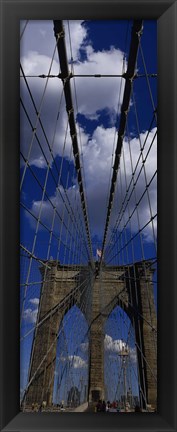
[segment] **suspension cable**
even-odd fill
[[[117,179],[117,174],[119,165],[125,129],[131,94],[132,84],[135,72],[137,54],[138,52],[139,42],[142,32],[142,20],[134,20],[132,30],[132,36],[129,55],[127,70],[125,74],[125,80],[126,80],[125,84],[123,100],[122,104],[120,121],[118,135],[117,145],[115,153],[115,158],[111,185],[109,201],[107,212],[107,215],[105,227],[102,248],[102,254],[101,258],[100,263],[102,263],[107,234],[110,216],[114,195],[116,181]]]
[[[67,59],[65,42],[63,25],[61,20],[54,20],[54,32],[56,39],[61,71],[63,84],[64,84],[64,91],[66,102],[66,108],[69,118],[70,133],[72,139],[73,151],[78,181],[82,207],[83,211],[86,229],[88,241],[90,252],[90,261],[93,262],[91,241],[90,234],[86,203],[82,177],[82,171],[80,161],[79,149],[74,114],[71,91],[68,66]]]

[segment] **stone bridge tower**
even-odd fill
[[[155,407],[157,400],[157,354],[156,349],[157,343],[157,323],[152,281],[153,271],[149,269],[148,263],[139,263],[133,266],[111,267],[103,267],[101,271],[98,270],[93,287],[92,316],[91,335],[90,342],[91,346],[89,400],[91,403],[99,399],[105,399],[104,376],[104,334],[103,330],[105,322],[113,309],[118,305],[124,309],[129,317],[135,330],[135,336],[137,351],[137,357],[139,369],[139,381],[142,394],[142,402],[145,407],[145,401]]]
[[[66,312],[75,304],[80,308],[82,304],[82,311],[86,318],[90,329],[90,355],[88,400],[90,404],[94,403],[99,399],[105,399],[104,380],[104,325],[109,315],[116,305],[123,307],[130,319],[135,329],[140,388],[143,395],[142,400],[155,407],[157,396],[156,380],[157,372],[157,354],[155,349],[156,333],[156,314],[154,300],[152,279],[153,271],[149,269],[147,262],[139,262],[133,266],[103,266],[99,270],[99,263],[95,263],[95,271],[89,266],[85,267],[69,266],[62,267],[55,261],[49,261],[47,271],[42,268],[43,281],[37,321],[42,323],[36,328],[31,357],[30,367],[29,386],[26,396],[26,406],[36,402],[40,403],[45,399],[49,407],[52,403],[57,341],[57,335],[63,318]],[[34,378],[30,384],[31,377]]]

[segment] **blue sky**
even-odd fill
[[[41,110],[41,119],[54,155],[53,163],[41,126],[37,120],[35,110],[23,79],[21,77],[21,97],[30,117],[32,124],[36,126],[37,134],[33,135],[28,119],[22,105],[21,110],[21,149],[22,155],[20,169],[23,182],[21,193],[21,242],[29,251],[34,246],[34,255],[45,261],[48,255],[50,233],[40,225],[34,245],[35,232],[39,215],[42,223],[50,229],[54,205],[57,213],[54,223],[49,257],[59,258],[61,262],[70,263],[71,257],[61,242],[58,256],[58,237],[61,225],[58,214],[62,211],[63,188],[66,189],[70,202],[74,204],[78,188],[69,134],[66,130],[67,120],[64,98],[62,100],[62,82],[57,78],[49,78],[44,99],[41,106],[41,99],[47,81],[43,78],[29,77],[35,75],[48,74],[55,45],[55,41],[52,21],[28,21],[21,21],[21,63],[36,104],[37,110]],[[101,248],[105,224],[110,175],[111,175],[124,86],[124,80],[120,78],[80,78],[71,81],[74,107],[79,138],[79,146],[86,187],[89,223],[93,247],[93,255],[95,260],[97,247]],[[68,60],[73,74],[121,74],[126,70],[131,34],[132,21],[74,21],[64,22]],[[148,138],[142,157],[147,158],[146,169],[146,177],[147,183],[151,182],[149,193],[152,215],[156,214],[156,200],[157,181],[156,177],[151,181],[157,166],[156,141],[156,124],[152,108],[157,106],[157,78],[149,78],[149,83],[152,94],[151,98],[146,76],[135,79],[124,142],[124,158],[126,166],[126,180],[130,181],[132,170],[131,161],[134,169],[140,153],[140,147]],[[131,220],[131,233],[129,224],[120,241],[124,251],[117,256],[117,241],[119,233],[135,206],[135,199],[133,192],[129,201],[129,209],[125,208],[123,219],[114,235],[112,230],[115,225],[121,204],[119,192],[121,182],[123,195],[127,188],[122,157],[108,235],[108,246],[112,245],[112,251],[108,258],[108,263],[119,264],[127,264],[133,261],[131,242],[127,253],[126,244],[127,240],[138,231],[138,223],[141,228],[147,224],[142,233],[142,239],[138,236],[134,239],[135,260],[142,260],[142,240],[145,258],[155,258],[154,233],[156,237],[156,217],[152,225],[148,223],[150,216],[148,196],[144,196],[139,203],[139,221],[135,212]],[[29,272],[29,259],[22,257],[21,278],[23,284],[27,281],[32,284],[27,290],[22,323],[22,336],[34,326],[37,312],[41,277],[38,265],[34,260]],[[142,50],[148,74],[157,74],[157,28],[156,21],[145,21],[141,41]],[[32,332],[21,344],[21,389],[25,387],[32,336]],[[141,165],[140,160],[135,176],[137,183],[137,202],[141,197],[145,188],[143,169],[138,176]],[[76,347],[81,341],[76,341],[75,348],[68,343],[70,355],[76,355],[75,364],[81,359],[86,362],[86,357]],[[76,264],[79,258],[79,263],[83,264],[87,263],[87,253],[83,246],[83,253],[73,255],[72,263]],[[59,72],[58,55],[56,50],[50,73],[56,76]],[[139,49],[137,73],[145,75],[143,60]],[[46,187],[47,197],[42,197],[42,190],[46,181],[47,161],[51,164],[52,169],[47,178]],[[60,181],[60,192],[56,189],[57,169],[63,162]],[[111,332],[108,324],[106,334],[114,340],[120,340],[122,335]],[[25,169],[24,158],[27,158],[35,176],[31,172],[29,168]],[[76,213],[81,227],[83,223],[81,209]],[[68,338],[73,325],[66,324],[66,334]],[[53,129],[58,115],[59,116],[55,137]],[[22,285],[21,290],[21,307],[25,289]],[[136,119],[136,112],[134,106],[135,98],[138,117],[138,125]],[[63,142],[65,142],[64,158],[62,158]],[[62,240],[67,235],[64,227]],[[74,319],[76,313],[72,314],[70,320]],[[83,372],[81,366],[79,380]],[[84,371],[86,378],[87,370],[85,366]],[[132,151],[130,159],[129,145]],[[80,321],[84,327],[82,315]],[[155,298],[157,294],[155,282]],[[152,148],[150,145],[154,139]]]

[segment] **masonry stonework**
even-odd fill
[[[32,350],[29,383],[31,379],[26,398],[26,406],[36,402],[40,404],[45,400],[48,406],[52,406],[57,339],[65,313],[75,304],[81,308],[90,328],[90,335],[89,339],[90,347],[89,381],[88,398],[89,403],[93,404],[99,399],[105,399],[104,372],[104,325],[111,311],[118,305],[124,308],[134,326],[139,368],[140,396],[144,401],[156,408],[157,390],[156,386],[157,366],[156,339],[156,330],[157,326],[154,300],[152,279],[153,273],[145,262],[132,266],[102,266],[101,270],[97,263],[94,273],[90,266],[81,268],[68,266],[62,267],[55,261],[49,261],[47,271],[41,270],[43,281],[37,322],[42,324],[37,326]]]

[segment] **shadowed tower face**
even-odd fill
[[[107,318],[116,305],[122,306],[128,315],[134,328],[137,351],[137,357],[139,376],[140,397],[144,406],[150,404],[156,408],[157,391],[156,386],[157,367],[156,344],[156,314],[154,302],[152,279],[153,273],[144,262],[131,267],[108,267],[96,268],[94,273],[89,266],[78,270],[67,266],[61,268],[56,262],[48,262],[48,267],[42,286],[38,318],[38,323],[33,344],[29,381],[25,402],[26,406],[36,403],[40,404],[45,400],[48,406],[52,405],[57,342],[60,325],[66,312],[75,304],[79,307],[82,303],[82,311],[88,323],[90,329],[89,342],[90,361],[89,366],[88,401],[92,404],[106,397],[104,379],[104,328]]]

